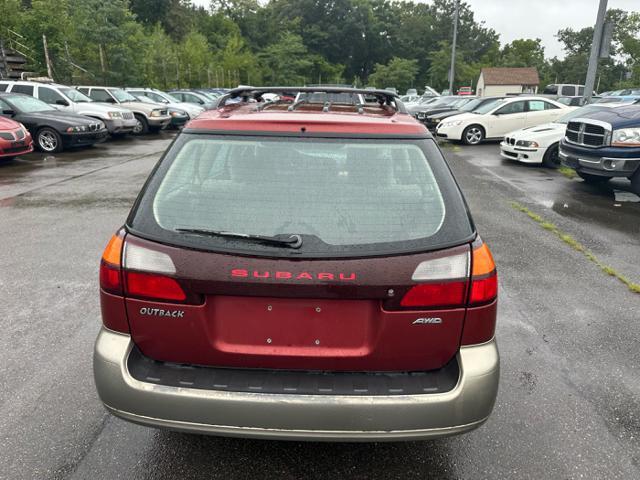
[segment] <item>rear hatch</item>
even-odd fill
[[[128,221],[123,258],[126,310],[133,339],[143,353],[155,360],[225,367],[351,371],[421,371],[440,368],[454,357],[460,344],[468,304],[474,230],[459,191],[433,140],[389,140],[253,137],[182,134],[151,176]],[[247,239],[237,233],[260,236]]]

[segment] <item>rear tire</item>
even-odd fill
[[[37,131],[35,138],[35,142],[39,150],[40,150],[46,153],[60,153],[63,149],[63,145],[61,136],[57,131],[49,127],[44,127]]]
[[[640,196],[640,167],[639,167],[631,178],[630,177],[632,191],[636,194]]]
[[[485,137],[485,132],[483,128],[479,125],[471,125],[463,130],[461,141],[467,145],[477,145],[483,141]]]
[[[132,132],[135,135],[143,135],[148,133],[149,132],[149,128],[148,123],[146,119],[143,115],[139,114],[134,114],[137,121],[137,123]]]
[[[555,144],[548,147],[543,157],[542,163],[544,167],[552,169],[556,169],[560,166],[559,149],[559,144]]]
[[[578,171],[576,171],[577,175],[583,179],[586,183],[591,184],[602,184],[608,182],[611,178],[602,176],[589,174]]]

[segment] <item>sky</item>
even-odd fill
[[[569,27],[576,29],[594,25],[597,14],[599,0],[462,0],[470,5],[477,21],[484,21],[487,27],[493,28],[500,36],[500,40],[503,45],[515,39],[522,38],[540,38],[545,49],[545,56],[550,57],[557,56],[561,58],[564,56],[561,46],[554,35],[561,29]],[[629,11],[640,11],[640,0],[608,0],[608,8],[617,8]],[[205,6],[210,5],[210,0],[191,0],[195,4]]]

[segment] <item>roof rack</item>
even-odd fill
[[[361,95],[367,97],[374,97],[381,107],[385,105],[394,108],[397,112],[406,113],[404,105],[399,99],[399,94],[387,90],[354,88],[348,87],[333,87],[315,86],[313,87],[241,87],[233,89],[220,98],[218,106],[222,107],[227,104],[227,100],[240,98],[245,102],[252,100],[263,102],[263,95],[270,93],[276,94],[285,93],[330,93],[334,94],[347,93]],[[289,109],[291,112],[305,101],[301,100],[292,104]],[[363,113],[365,105],[358,103],[356,106],[358,113]],[[331,103],[324,102],[323,111],[329,111]]]

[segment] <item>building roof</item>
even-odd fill
[[[481,69],[481,75],[483,76],[485,85],[539,85],[539,78],[537,69],[534,67],[524,67],[520,68],[506,67],[491,67]]]

